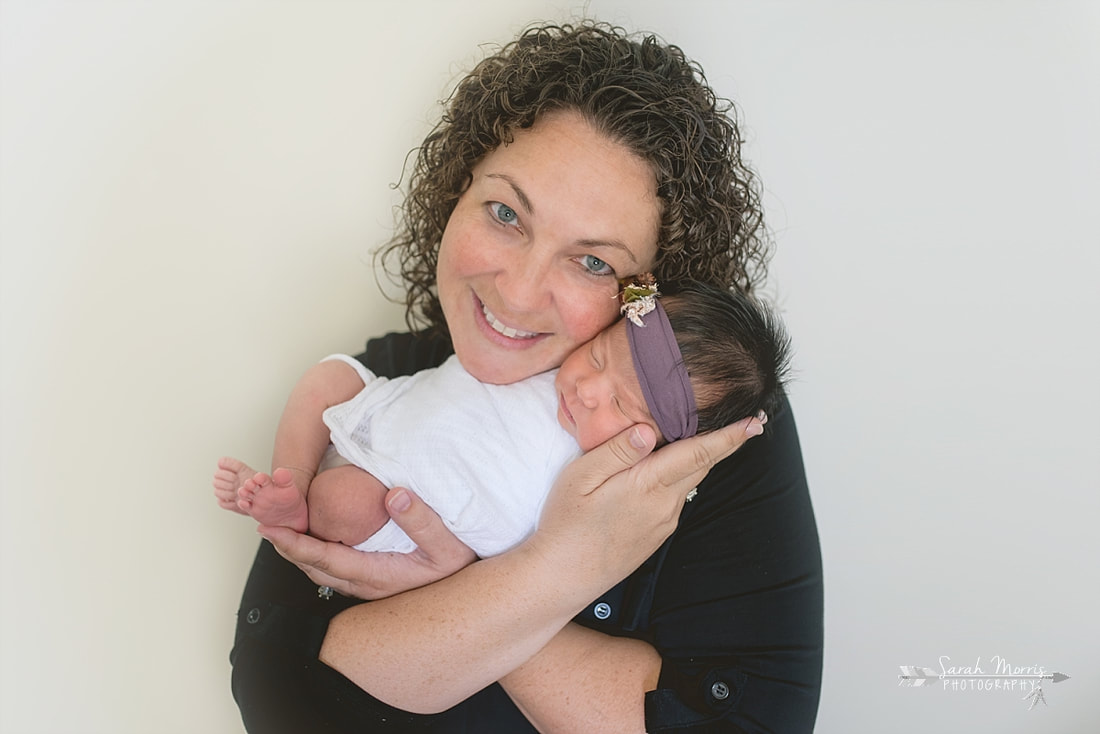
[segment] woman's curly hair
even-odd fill
[[[511,140],[516,130],[530,127],[546,112],[565,110],[579,111],[595,128],[649,162],[655,174],[661,217],[655,273],[664,293],[674,293],[686,283],[698,282],[750,292],[764,279],[769,250],[762,226],[760,199],[755,175],[741,160],[741,142],[733,102],[715,96],[701,69],[680,50],[650,34],[636,39],[620,28],[590,20],[574,25],[543,25],[527,29],[516,39],[482,61],[461,80],[447,102],[443,116],[418,150],[394,238],[378,253],[387,271],[405,282],[408,326],[446,327],[435,287],[437,256],[443,232],[461,194],[469,184],[472,168],[482,157]]]

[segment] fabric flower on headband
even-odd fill
[[[655,277],[650,273],[642,273],[629,281],[622,281],[622,291],[617,295],[621,300],[620,312],[625,316],[635,325],[644,328],[642,317],[655,309],[656,305],[656,298],[659,294]]]

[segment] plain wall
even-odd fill
[[[379,295],[370,252],[386,239],[404,157],[427,130],[452,79],[480,57],[478,43],[504,41],[531,19],[564,19],[576,5],[542,2],[76,2],[5,0],[0,12],[0,732],[242,732],[229,689],[229,653],[237,599],[258,541],[248,520],[217,510],[208,485],[215,459],[227,452],[266,466],[275,422],[293,380],[321,355],[359,350],[367,337],[402,327],[402,311]],[[769,287],[795,338],[797,378],[792,388],[826,563],[826,663],[818,732],[1085,731],[1100,718],[1097,566],[1100,322],[1100,145],[1100,14],[1090,2],[681,2],[592,0],[588,15],[659,33],[702,63],[712,83],[742,109],[747,154],[761,174],[776,253]],[[1020,692],[899,688],[899,665],[939,668],[941,656],[993,672],[996,657],[1073,676],[1044,688],[1047,704],[1029,712]]]

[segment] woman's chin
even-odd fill
[[[464,368],[477,380],[484,383],[501,385],[517,382],[549,369],[549,367],[543,367],[534,355],[509,353],[500,354],[498,350],[481,349],[483,350],[471,350],[473,354],[465,354],[459,351],[458,357]]]

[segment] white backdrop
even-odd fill
[[[257,541],[247,521],[216,510],[208,486],[215,458],[226,451],[266,465],[274,424],[289,385],[319,355],[359,349],[367,336],[402,326],[401,312],[378,295],[369,252],[386,238],[404,154],[420,140],[452,78],[479,57],[478,43],[505,40],[531,19],[562,19],[580,6],[531,0],[512,2],[140,2],[4,0],[0,12],[0,730],[4,732],[242,732],[227,683],[235,605]],[[796,339],[798,376],[793,391],[826,561],[826,664],[818,732],[1080,732],[1100,721],[1098,543],[1100,236],[1094,202],[1100,199],[1100,13],[1092,2],[738,2],[591,0],[589,15],[660,33],[702,63],[715,86],[743,109],[748,152],[767,188],[767,214],[778,246],[771,287]],[[941,657],[994,674],[996,658],[1073,676],[1044,688],[1047,703],[1029,711],[1021,692],[899,688],[899,665],[940,668]]]

